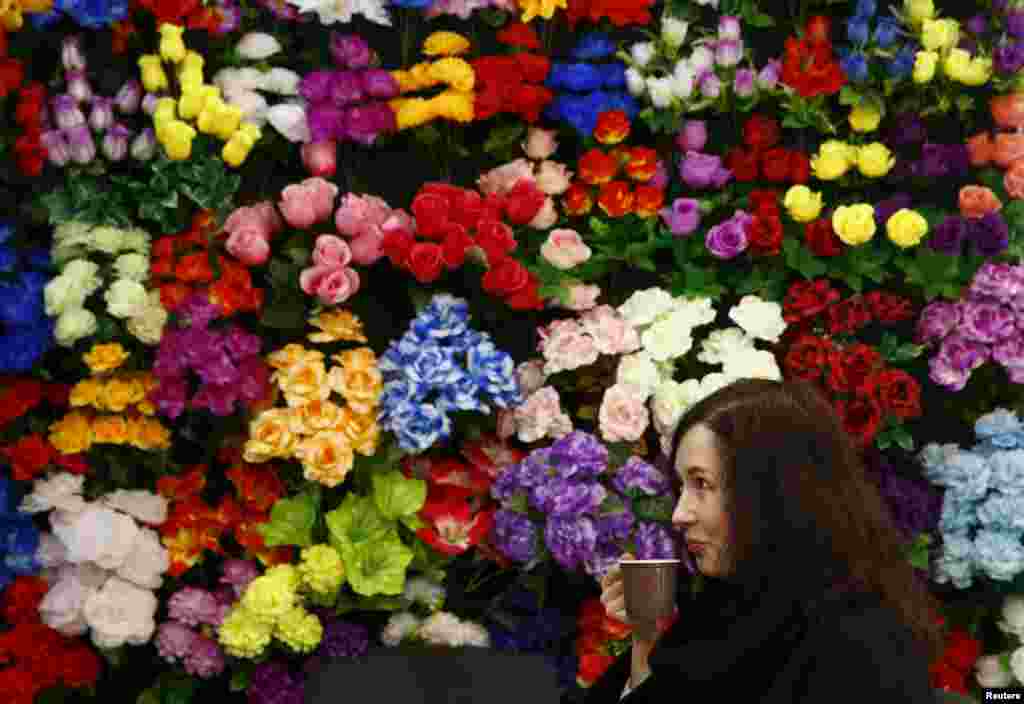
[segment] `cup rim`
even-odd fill
[[[679,564],[683,563],[681,559],[671,558],[667,558],[663,559],[619,559],[619,565],[630,565],[634,564],[639,565],[647,564],[656,565],[660,564],[662,565]]]

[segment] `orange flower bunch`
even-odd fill
[[[968,139],[967,143],[971,164],[976,167],[983,167],[992,165],[1004,170],[1003,185],[1009,197],[1015,200],[1024,199],[1024,130],[1024,93],[1012,93],[993,98],[990,103],[990,110],[995,124],[1002,129],[994,134],[987,132],[977,134]]]
[[[175,311],[194,291],[207,290],[211,301],[219,305],[227,318],[238,312],[258,312],[264,303],[264,290],[254,287],[248,268],[234,259],[214,251],[210,245],[224,237],[216,232],[216,224],[213,211],[201,211],[195,214],[189,228],[179,233],[158,238],[153,243],[150,272],[160,291],[161,302],[168,311]]]
[[[593,135],[601,145],[613,147],[607,152],[599,148],[591,148],[579,158],[577,174],[578,180],[571,184],[563,198],[563,207],[570,216],[584,216],[590,213],[595,204],[609,217],[617,218],[632,214],[642,217],[655,217],[664,203],[664,189],[650,183],[658,171],[658,156],[655,150],[645,147],[629,147],[621,143],[629,136],[631,125],[624,112],[616,110],[600,113]]]

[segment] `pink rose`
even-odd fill
[[[510,191],[519,180],[524,179],[534,182],[533,165],[525,159],[518,159],[514,161],[491,170],[478,178],[477,184],[481,192],[486,195],[493,194],[502,195]]]
[[[368,229],[380,227],[389,217],[392,211],[385,201],[379,197],[370,195],[362,196],[349,193],[343,196],[338,210],[335,216],[335,224],[339,234],[350,237],[356,237],[365,233]]]
[[[544,204],[534,217],[527,225],[533,229],[544,230],[554,226],[559,218],[552,198],[549,195],[545,200]]]
[[[1024,159],[1017,159],[1004,174],[1004,186],[1010,198],[1017,200],[1024,199]]]
[[[282,222],[273,204],[267,200],[254,205],[238,208],[228,217],[223,226],[223,230],[230,234],[244,230],[251,230],[263,238],[268,240],[282,228]]]
[[[547,379],[547,375],[544,372],[544,359],[533,359],[519,364],[516,370],[516,375],[520,390],[523,396],[527,396],[531,394],[542,387]]]
[[[571,229],[555,229],[550,232],[547,239],[541,247],[540,252],[543,258],[553,266],[562,270],[567,270],[586,261],[591,257],[592,251],[584,242],[579,233]]]
[[[326,177],[335,175],[337,164],[337,147],[336,142],[330,140],[319,142],[303,144],[300,151],[303,165],[311,175],[319,177]]]
[[[561,407],[559,394],[552,386],[545,386],[530,395],[523,404],[517,407],[514,412],[516,434],[519,440],[527,443],[537,441],[548,436],[556,438],[563,436],[572,430],[571,420]]]
[[[347,242],[334,235],[319,235],[316,240],[312,258],[315,266],[346,267],[352,259],[352,252]]]
[[[595,362],[600,354],[594,340],[575,320],[556,320],[548,326],[539,330],[541,341],[539,347],[546,361],[543,372],[550,374],[566,370],[572,370]]]
[[[317,222],[328,219],[331,215],[334,209],[334,203],[339,190],[335,184],[331,183],[320,177],[311,177],[301,183],[309,190],[310,194],[316,214]]]
[[[600,296],[601,291],[600,287],[596,285],[592,285],[574,284],[569,287],[569,302],[563,306],[573,311],[585,311],[595,307],[597,298]]]
[[[380,227],[383,234],[387,234],[393,231],[403,231],[415,234],[416,230],[415,225],[415,219],[403,209],[394,209],[382,223]]]
[[[335,305],[345,301],[357,292],[360,284],[359,276],[354,270],[348,267],[328,266],[311,266],[300,273],[300,286],[305,293],[316,296],[320,301],[328,305]]]
[[[362,266],[369,266],[373,264],[383,256],[383,251],[384,233],[377,228],[373,230],[353,239],[351,243],[352,258],[354,262]]]
[[[279,206],[286,221],[293,227],[303,229],[329,217],[333,209],[334,198],[339,190],[336,186],[319,177],[314,177],[297,184],[289,185],[283,189]]]
[[[270,253],[269,241],[256,230],[250,228],[246,229],[239,229],[229,235],[226,245],[227,251],[242,263],[248,266],[262,265],[268,260]]]
[[[606,441],[613,442],[623,441],[632,442],[640,439],[649,424],[649,412],[644,402],[644,394],[629,384],[615,384],[605,392],[599,412],[599,422],[601,434]]]
[[[568,171],[565,164],[548,161],[544,161],[539,165],[536,177],[536,182],[541,191],[550,196],[562,194],[568,190],[573,172]]]
[[[521,145],[525,152],[530,159],[541,160],[549,158],[556,151],[558,144],[555,138],[557,131],[533,127],[528,130],[526,141]]]
[[[592,336],[599,351],[604,354],[624,354],[636,351],[641,347],[640,338],[635,328],[631,325],[613,308],[607,305],[601,305],[583,313],[581,317],[582,327]]]

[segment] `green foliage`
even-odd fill
[[[268,547],[287,545],[306,547],[314,543],[313,530],[319,515],[320,493],[315,485],[312,489],[303,492],[294,497],[278,499],[272,507],[269,521],[258,528]]]

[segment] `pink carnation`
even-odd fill
[[[318,222],[325,220],[331,215],[335,198],[338,192],[338,187],[322,178],[318,177],[311,177],[298,184],[289,185],[283,189],[279,206],[282,213],[289,225],[296,228],[307,228]]]
[[[529,396],[524,403],[515,409],[514,416],[517,437],[520,441],[528,443],[547,437],[559,438],[572,431],[572,421],[562,409],[558,392],[552,386],[544,386]]]
[[[600,354],[594,340],[579,323],[573,320],[557,320],[539,331],[541,337],[540,350],[546,361],[544,373],[551,374],[567,370],[572,370],[595,362]]]

